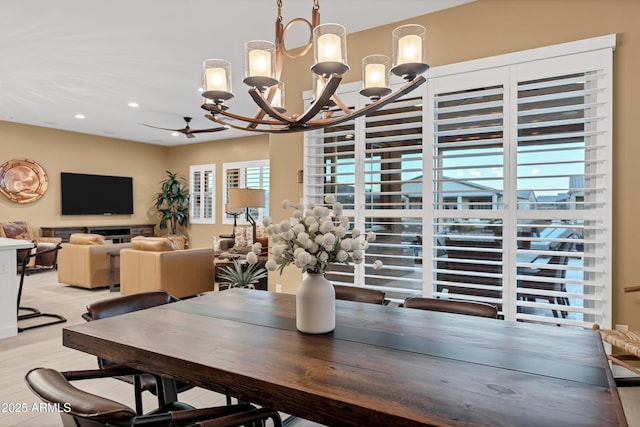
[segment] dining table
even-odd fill
[[[296,295],[234,288],[114,317],[66,327],[63,331],[63,345],[163,377],[188,383],[329,426],[626,426],[626,419],[601,339],[594,330],[525,323],[398,307],[336,300],[336,330],[325,334],[306,334],[295,330]]]

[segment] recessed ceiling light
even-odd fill
[[[139,104],[135,102],[129,102],[128,105],[130,107],[135,108],[139,107]]]
[[[175,136],[180,136],[180,133],[176,132],[174,132],[170,135]]]
[[[204,90],[202,87],[199,87],[198,90],[198,92],[202,93]]]
[[[76,113],[75,118],[80,119],[85,119],[85,116],[82,114],[77,114]]]

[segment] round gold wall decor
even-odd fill
[[[26,159],[14,159],[4,163],[0,167],[0,192],[11,201],[18,203],[30,203],[42,197],[46,191],[48,186],[48,177],[45,171],[39,164],[32,160]]]

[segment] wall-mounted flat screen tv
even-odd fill
[[[133,214],[133,181],[131,177],[96,175],[61,172],[61,201],[62,215],[108,215]]]

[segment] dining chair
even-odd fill
[[[420,309],[424,310],[444,312],[468,315],[491,318],[497,318],[498,314],[498,308],[494,305],[488,303],[445,299],[438,299],[422,297],[407,297],[402,306],[406,308]]]
[[[390,302],[386,298],[386,292],[354,286],[338,285],[334,285],[336,299],[376,304],[386,305]]]
[[[61,248],[60,244],[47,243],[51,246],[43,250],[44,246],[38,247],[37,252],[33,253],[29,252],[23,257],[20,269],[20,279],[17,294],[17,322],[21,321],[40,318],[45,318],[50,319],[44,322],[32,323],[27,326],[22,326],[18,323],[18,332],[22,332],[28,330],[45,326],[63,323],[67,321],[62,315],[50,313],[43,313],[37,308],[21,306],[25,277],[31,269],[38,269],[39,264],[31,265],[31,258],[51,260],[55,260],[58,252]],[[19,314],[22,310],[23,314]]]
[[[98,370],[61,372],[48,368],[35,368],[26,373],[25,380],[30,390],[51,408],[57,408],[65,427],[84,427],[113,426],[117,427],[136,426],[174,427],[199,425],[203,427],[234,427],[254,423],[260,425],[270,418],[274,426],[278,427],[282,426],[279,414],[273,410],[257,407],[246,403],[198,409],[181,402],[170,402],[146,414],[138,414],[136,410],[117,401],[84,391],[71,384],[75,380],[100,378],[114,375],[113,370]]]
[[[627,377],[615,377],[616,386],[636,386],[640,385],[640,369],[637,364],[640,359],[640,331],[633,330],[601,329],[599,324],[594,324],[592,328],[600,334],[602,340],[614,347],[623,351],[622,353],[613,351],[606,356],[612,363],[623,367],[633,373],[633,376]],[[640,286],[624,287],[624,293],[640,292]]]
[[[575,242],[569,241],[564,241],[553,251],[558,252],[551,256],[546,265],[552,268],[547,268],[543,265],[537,269],[529,269],[526,274],[531,276],[531,280],[522,280],[518,281],[518,287],[531,289],[566,293],[566,286],[564,282],[567,271],[566,267],[569,261],[569,253],[572,252],[575,246]],[[568,297],[564,296],[523,294],[519,292],[519,298],[523,298],[528,301],[534,301],[537,299],[546,299],[551,304],[555,304],[569,306],[570,302]],[[569,313],[565,310],[560,312],[561,317],[566,318]],[[558,310],[552,309],[552,313],[554,317],[558,317]]]
[[[155,290],[142,292],[101,300],[93,303],[87,306],[86,311],[82,316],[86,321],[93,321],[171,303],[179,300],[163,290]],[[133,384],[134,388],[135,402],[136,410],[138,414],[143,414],[142,399],[142,393],[147,390],[158,397],[158,402],[159,406],[164,404],[164,398],[158,388],[158,382],[155,376],[147,373],[141,373],[134,375],[116,376],[117,379]],[[121,365],[102,358],[98,358],[98,365],[100,369],[110,368]],[[175,384],[178,393],[191,389],[193,386],[177,381]],[[230,398],[227,398],[227,403],[230,403]]]

